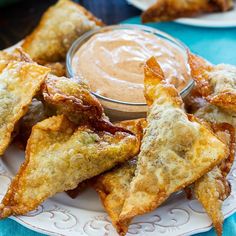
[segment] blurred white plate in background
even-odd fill
[[[236,27],[236,5],[233,10],[226,12],[206,14],[195,17],[189,18],[181,18],[174,21],[182,24],[195,26],[208,27],[224,28],[225,27]],[[128,2],[141,10],[145,10],[157,1],[158,0],[127,0]]]

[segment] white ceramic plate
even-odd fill
[[[58,194],[44,203],[36,210],[24,216],[10,217],[14,220],[26,227],[38,232],[50,235],[57,235],[76,236],[80,235],[93,236],[117,236],[117,235],[107,215],[104,211],[96,193],[91,189],[89,189],[73,200],[64,193]],[[128,235],[143,236],[154,236],[158,235],[163,236],[191,235],[197,233],[207,231],[212,227],[210,220],[200,205],[196,200],[187,200],[182,192],[174,195],[162,206],[155,211],[141,217],[137,217],[130,227]],[[24,159],[24,153],[14,146],[11,146],[0,161],[0,199],[4,195],[10,182],[11,177],[15,174]],[[232,185],[232,192],[230,196],[224,203],[223,210],[225,218],[236,212],[236,164],[229,175],[229,179]]]
[[[206,27],[214,27],[218,28],[227,27],[236,27],[236,7],[232,10],[227,12],[221,13],[217,13],[205,14],[197,17],[189,18],[181,18],[174,21],[176,22],[188,25]],[[158,0],[127,0],[129,3],[133,5],[142,10],[146,10],[146,9],[157,1]]]
[[[76,199],[72,199],[64,193],[58,194],[54,197],[46,201],[36,210],[24,216],[16,216],[11,218],[26,227],[35,231],[49,235],[72,236],[118,236],[113,227],[99,200],[98,196],[94,190],[88,189],[77,197]],[[211,221],[197,200],[187,200],[182,192],[171,196],[169,200],[155,211],[149,214],[136,218],[129,227],[129,232],[126,236],[154,236],[158,235],[163,236],[184,236],[207,231],[211,229],[212,225]],[[20,165],[24,160],[24,152],[18,149],[16,146],[12,145],[0,160],[0,200],[2,199],[10,183],[11,179],[16,173]],[[236,161],[228,177],[232,186],[232,190],[231,194],[224,203],[223,208],[224,217],[226,218],[236,212]],[[6,50],[10,51],[21,45],[22,41]]]

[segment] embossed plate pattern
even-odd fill
[[[97,194],[91,189],[86,191],[72,201],[65,193],[58,194],[54,197],[46,201],[36,210],[24,216],[11,217],[13,219],[26,227],[36,231],[50,235],[55,235],[76,236],[80,235],[89,236],[117,236],[117,235],[107,215],[104,211],[100,203]],[[201,232],[207,231],[212,227],[210,220],[200,205],[196,200],[187,200],[182,192],[174,195],[162,206],[152,213],[136,218],[130,226],[128,236],[144,235],[149,236],[154,236],[158,235],[165,236],[190,235]],[[12,145],[0,161],[0,197],[2,198],[7,189],[11,178],[15,173],[24,159],[24,153]],[[235,163],[229,176],[229,179],[232,185],[232,192],[230,196],[224,203],[223,210],[225,218],[236,212],[236,165]]]

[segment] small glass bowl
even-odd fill
[[[75,41],[72,45],[68,52],[66,57],[66,61],[67,75],[70,77],[79,76],[74,73],[72,65],[72,60],[77,50],[93,36],[96,34],[110,31],[119,30],[139,30],[156,35],[156,36],[165,40],[169,42],[173,45],[173,44],[181,50],[185,56],[187,63],[187,47],[181,42],[169,35],[163,32],[153,28],[146,26],[131,24],[123,24],[117,25],[107,26],[94,30],[88,32],[84,34]],[[146,103],[142,103],[128,102],[116,100],[111,98],[100,95],[95,92],[91,91],[91,93],[95,95],[99,100],[103,106],[107,115],[108,115],[110,119],[114,121],[141,118],[146,117],[147,107]],[[194,85],[194,82],[191,78],[189,82],[186,86],[180,93],[182,97],[185,97],[191,90]]]

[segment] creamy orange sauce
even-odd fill
[[[189,71],[184,53],[173,44],[150,33],[148,33],[138,30],[120,30],[115,30],[97,34],[93,36],[85,43],[81,46],[75,54],[72,60],[72,66],[75,74],[88,81],[92,91],[109,98],[127,102],[145,103],[143,91],[144,69],[143,71],[144,64],[151,56],[155,56],[157,59],[169,81],[174,84],[180,92],[186,85],[190,78]]]

